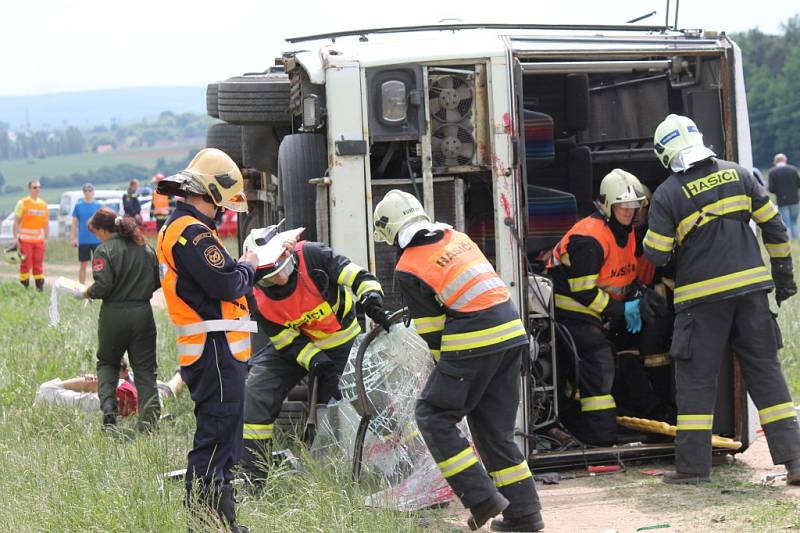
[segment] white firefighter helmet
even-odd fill
[[[693,165],[716,154],[703,144],[703,136],[693,120],[684,116],[669,114],[657,127],[654,134],[654,151],[656,156],[665,168],[669,168],[675,172],[682,172],[689,169]]]
[[[265,287],[273,285],[273,281],[276,275],[284,271],[289,275],[293,272],[295,265],[293,253],[285,253],[275,261],[264,265],[260,265],[256,270],[256,282],[260,285]],[[243,252],[253,251],[257,253],[257,249],[267,245],[280,231],[280,227],[283,223],[285,218],[277,224],[268,226],[264,228],[256,228],[251,230],[243,244]]]
[[[431,222],[419,200],[411,194],[394,189],[387,192],[383,199],[376,206],[373,218],[374,228],[374,241],[379,242],[384,242],[391,245],[395,243],[398,234],[403,227],[418,221]]]
[[[213,148],[206,148],[199,151],[189,164],[186,169],[174,175],[164,178],[158,182],[157,189],[159,193],[170,195],[181,195],[181,193],[190,193],[209,196],[215,205],[239,212],[247,212],[247,204],[243,191],[244,185],[241,171],[229,156],[219,149]]]
[[[638,179],[630,173],[620,169],[614,169],[603,178],[600,187],[600,193],[598,201],[601,211],[607,218],[611,218],[612,214],[612,206],[616,204],[621,204],[625,207],[635,208],[640,207],[645,197],[643,193],[637,189],[642,186]]]

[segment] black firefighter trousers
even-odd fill
[[[509,500],[510,504],[503,513],[507,519],[518,518],[539,511],[541,506],[527,462],[514,441],[516,412],[519,400],[519,381],[523,354],[528,354],[526,345],[499,352],[465,359],[443,357],[433,370],[416,404],[416,420],[421,433],[441,472],[465,507],[471,508],[493,496],[498,491]],[[484,466],[479,461],[462,432],[456,426],[466,415],[474,442]]]
[[[309,372],[298,363],[279,354],[268,340],[261,339],[257,354],[251,359],[250,370],[246,382],[244,408],[244,447],[240,463],[242,469],[255,479],[263,479],[266,475],[274,432],[274,423],[290,390],[298,384]],[[323,351],[333,362],[337,373],[340,377],[345,367],[354,341],[353,339],[340,346]]]
[[[678,417],[676,445],[676,468],[677,472],[709,476],[711,469],[711,435],[718,373],[724,356],[731,348],[739,360],[748,391],[759,411],[760,422],[764,430],[773,462],[778,465],[800,457],[800,433],[792,399],[783,376],[777,354],[780,344],[780,330],[770,310],[766,291],[759,291],[722,300],[698,304],[676,314],[671,355],[676,361]]]

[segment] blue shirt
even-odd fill
[[[92,215],[102,207],[101,203],[95,200],[90,203],[86,203],[84,199],[79,199],[72,212],[72,216],[78,219],[78,245],[99,244],[100,240],[88,228],[88,222]]]

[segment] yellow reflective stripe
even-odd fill
[[[677,430],[712,430],[713,422],[713,415],[710,414],[706,415],[678,415],[677,420]]]
[[[791,253],[791,246],[789,242],[773,244],[764,243],[768,253],[771,258],[778,258],[789,257]]]
[[[762,426],[772,422],[788,418],[793,418],[797,416],[795,408],[792,402],[785,403],[779,404],[760,410],[759,411],[759,418]]]
[[[270,340],[274,346],[276,350],[280,350],[284,348],[290,344],[299,334],[298,330],[290,329],[285,329],[277,335],[270,337]]]
[[[470,332],[454,334],[446,334],[442,336],[441,348],[441,352],[465,350],[498,344],[520,336],[527,335],[521,320],[515,319],[506,323],[494,327]]]
[[[697,226],[702,226],[720,216],[731,213],[741,211],[751,211],[751,200],[749,196],[743,195],[736,195],[724,198],[705,206],[699,211],[695,211],[680,221],[676,230],[676,238],[679,245],[684,240],[690,231],[694,228],[698,218],[703,218]]]
[[[435,361],[437,362],[440,360],[441,354],[441,350],[431,349],[430,350],[430,351]]]
[[[760,224],[766,222],[775,216],[779,214],[778,210],[772,202],[771,199],[761,207],[753,212],[752,215],[753,220]]]
[[[603,290],[598,290],[598,293],[593,301],[587,306],[598,313],[602,313],[607,306],[610,300],[610,296]]]
[[[580,400],[582,412],[588,412],[612,409],[616,408],[616,404],[612,395],[600,395],[598,396],[582,397]]]
[[[340,330],[324,338],[314,340],[314,345],[323,350],[339,346],[345,343],[360,333],[361,329],[357,319],[354,318],[350,325],[346,328]]]
[[[361,300],[362,296],[366,293],[372,291],[378,292],[382,294],[382,288],[379,282],[372,280],[368,280],[362,282],[359,286],[356,295],[357,299]]]
[[[307,370],[309,369],[310,362],[315,355],[321,352],[321,350],[311,343],[308,343],[298,354],[296,360],[301,366]]]
[[[594,317],[600,319],[600,314],[595,312],[572,298],[564,295],[556,294],[555,297],[555,307],[564,310],[586,314]]]
[[[598,278],[598,274],[594,274],[575,278],[568,278],[568,282],[571,292],[578,292],[586,290],[590,290],[596,287],[596,282]]]
[[[669,237],[658,233],[650,229],[649,229],[644,237],[643,244],[648,247],[656,250],[669,253],[671,252],[674,246],[674,237]]]
[[[650,368],[655,367],[665,366],[670,364],[670,359],[668,353],[661,353],[659,354],[652,354],[644,355],[643,360],[643,365]]]
[[[771,276],[764,266],[757,267],[710,279],[678,287],[674,290],[674,303],[680,303],[685,301],[702,297],[766,281],[771,281]]]
[[[178,239],[177,238],[179,244],[184,245],[188,242],[187,241],[183,236],[179,236]]]
[[[457,474],[479,462],[471,447],[464,450],[458,454],[444,461],[437,463],[443,477],[447,478]]]
[[[424,317],[414,318],[413,321],[418,334],[421,335],[434,332],[443,331],[446,318],[445,313],[438,316]]]
[[[523,480],[532,476],[526,460],[521,463],[508,468],[488,473],[493,479],[496,486],[500,487],[512,484]]]
[[[356,278],[358,274],[364,270],[363,268],[351,262],[344,266],[337,279],[336,282],[339,285],[344,285],[352,287],[352,285]]]
[[[243,438],[250,440],[264,440],[273,438],[273,424],[249,424],[245,423],[243,426]]]

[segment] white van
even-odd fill
[[[58,218],[59,222],[60,235],[69,235],[69,230],[71,223],[73,209],[79,200],[83,198],[83,192],[80,190],[66,191],[62,193]],[[101,190],[95,189],[95,199],[105,204],[111,201],[117,201],[112,203],[116,203],[117,206],[121,206],[122,197],[126,192],[121,190]]]

